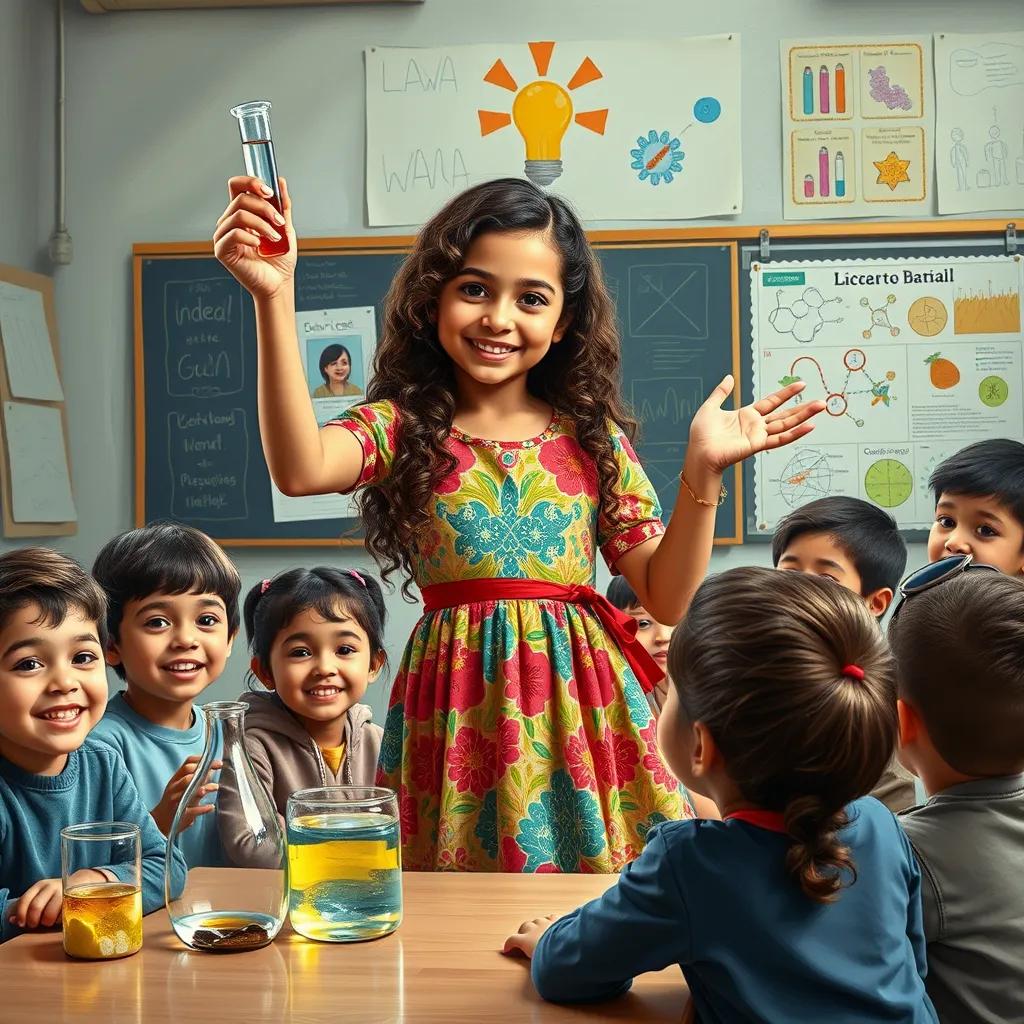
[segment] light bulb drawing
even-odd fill
[[[524,170],[527,178],[539,186],[549,185],[561,175],[563,169],[561,147],[565,134],[573,122],[599,135],[604,135],[608,113],[606,108],[575,113],[571,92],[603,77],[602,73],[588,56],[584,59],[564,87],[547,78],[555,42],[536,42],[529,45],[535,68],[540,78],[521,87],[501,59],[496,60],[484,77],[485,82],[515,93],[511,114],[502,111],[478,110],[480,132],[483,137],[514,123],[524,141],[526,158]]]

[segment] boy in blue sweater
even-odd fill
[[[123,821],[141,826],[143,913],[153,912],[163,904],[165,845],[120,758],[86,736],[103,715],[107,692],[104,668],[105,604],[101,591],[76,562],[47,548],[26,548],[0,556],[0,905],[0,942],[23,930],[54,926],[61,918],[62,890],[59,832],[65,826],[93,821]],[[79,870],[68,879],[73,884],[118,881],[114,869]],[[173,886],[179,892],[185,881],[185,863],[176,857]]]
[[[107,596],[107,661],[127,687],[112,698],[95,736],[122,756],[161,833],[168,835],[180,800],[194,775],[206,742],[206,721],[192,702],[222,674],[239,624],[238,599],[241,584],[237,570],[217,544],[203,532],[168,521],[125,532],[104,545],[93,567],[93,576]],[[217,788],[215,771],[221,766],[216,759],[206,783],[197,789],[192,805],[186,809],[180,848],[189,866],[220,866],[225,864],[213,806],[199,801]]]

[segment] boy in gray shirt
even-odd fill
[[[888,637],[897,660],[901,762],[921,779],[931,799],[900,816],[921,867],[923,913],[928,956],[927,989],[943,1024],[1024,1021],[1024,773],[1024,581],[973,562],[970,553],[936,561],[903,581],[904,599],[894,614]]]

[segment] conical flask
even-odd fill
[[[257,773],[247,752],[244,739],[244,715],[247,705],[239,702],[212,702],[202,708],[206,721],[206,742],[201,761],[180,802],[168,837],[165,870],[165,900],[172,927],[179,938],[191,948],[211,952],[232,952],[259,948],[273,941],[283,925],[288,905],[287,849],[282,825],[271,797]],[[171,869],[173,850],[180,849],[186,810],[197,788],[204,784],[218,748],[218,736],[222,741],[220,787],[212,796],[222,822],[228,820],[227,807],[230,800],[233,837],[232,850],[244,850],[246,871],[206,868],[191,868],[180,896],[174,894]]]

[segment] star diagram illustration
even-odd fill
[[[900,183],[911,181],[907,170],[911,161],[900,159],[894,151],[891,151],[883,161],[872,161],[879,173],[876,183],[888,185],[891,190],[895,190]]]

